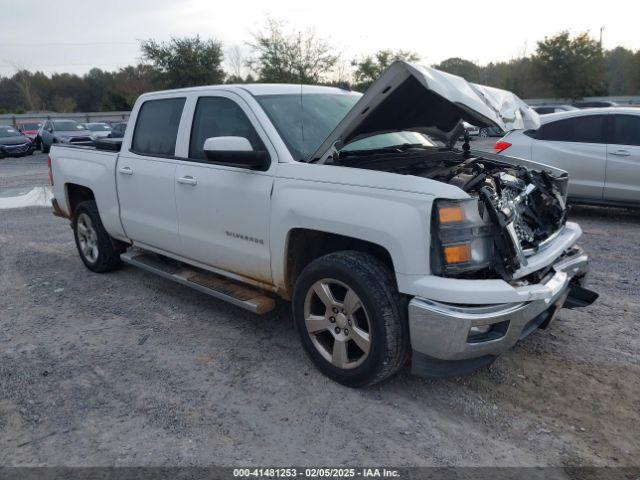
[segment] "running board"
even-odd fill
[[[248,287],[240,283],[196,267],[186,265],[182,263],[156,254],[148,253],[138,250],[133,250],[121,254],[122,261],[130,265],[134,266],[189,287],[206,294],[261,315],[272,311],[275,307],[275,299],[269,296],[262,291]]]

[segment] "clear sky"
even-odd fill
[[[244,45],[269,17],[285,21],[294,30],[315,29],[317,34],[329,40],[346,59],[385,48],[412,50],[421,55],[423,64],[433,64],[452,56],[459,56],[482,63],[511,59],[533,51],[537,40],[567,28],[573,33],[587,30],[597,39],[601,26],[605,26],[603,44],[606,49],[620,45],[633,49],[640,49],[640,3],[636,0],[581,1],[551,0],[488,2],[477,0],[383,2],[379,1],[289,0],[250,1],[234,0],[59,0],[40,2],[0,0],[0,75],[12,75],[17,67],[43,71],[84,73],[94,66],[111,70],[139,61],[139,39],[167,40],[172,36],[188,36],[198,34],[204,38],[216,38],[227,46]]]

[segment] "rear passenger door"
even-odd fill
[[[141,104],[131,138],[124,140],[130,146],[128,150],[123,150],[119,156],[116,168],[116,181],[120,206],[120,216],[122,224],[128,238],[145,247],[177,254],[180,249],[177,212],[175,201],[175,181],[174,177],[176,166],[175,152],[178,132],[186,98],[164,98],[147,100]]]
[[[606,179],[604,191],[604,200],[611,201],[640,203],[640,115],[631,115],[611,114],[610,118],[611,122],[610,137],[610,142],[607,146],[607,156]]]
[[[605,115],[597,115],[588,115],[566,118],[547,123],[542,126],[532,147],[532,159],[537,162],[554,166],[569,172],[569,197],[597,200],[602,200],[603,194],[606,168]]]
[[[180,154],[184,158],[178,165],[175,174],[176,199],[183,256],[203,264],[271,284],[269,237],[269,223],[273,175],[277,162],[276,153],[253,113],[244,100],[235,94],[221,91],[214,94],[192,98],[190,108],[193,112],[189,138]],[[270,167],[265,171],[258,171],[228,164],[223,161],[213,162],[206,159],[203,148],[206,139],[220,136],[237,136],[246,138],[254,150],[267,151],[270,157]]]

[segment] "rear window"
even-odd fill
[[[185,102],[185,98],[170,98],[172,99],[150,100],[145,102],[139,111],[133,136],[132,151],[138,154],[156,156],[174,156],[178,130],[183,109]]]
[[[614,119],[613,133],[612,144],[640,146],[640,116],[628,115],[615,115]]]
[[[552,122],[544,125],[541,130],[541,140],[590,143],[605,143],[604,138],[604,131],[605,117],[601,115],[584,116],[565,119]]]

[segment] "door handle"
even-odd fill
[[[630,151],[620,149],[610,153],[613,155],[620,156],[630,156]]]
[[[133,170],[129,167],[125,166],[118,169],[119,173],[126,175],[131,175],[133,174]]]
[[[194,186],[197,185],[197,179],[191,176],[187,175],[188,176],[181,177],[177,179],[177,182],[181,184]]]

